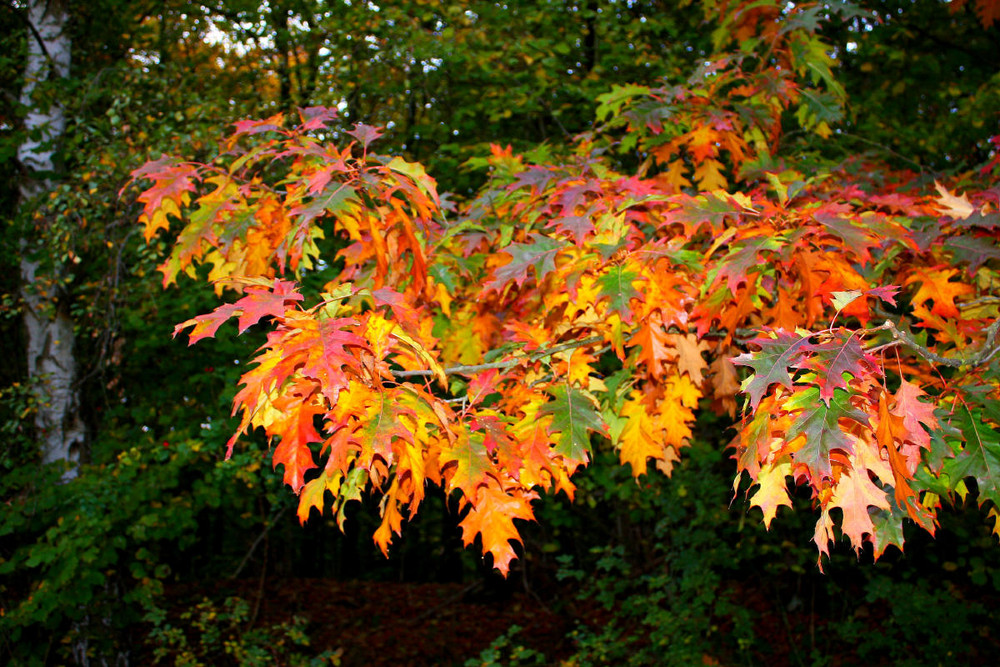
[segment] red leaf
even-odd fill
[[[239,315],[238,325],[240,334],[266,316],[283,317],[290,305],[303,300],[303,296],[296,291],[298,286],[293,282],[276,279],[271,288],[255,285],[246,288],[246,295],[234,303],[219,306],[211,313],[195,317],[175,326],[174,336],[189,326],[193,328],[189,335],[189,346],[204,338],[213,337],[222,323],[235,315]]]

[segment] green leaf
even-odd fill
[[[386,166],[388,169],[407,176],[418,186],[425,196],[426,196],[437,203],[438,199],[435,180],[427,174],[422,164],[415,162],[409,162],[399,157],[394,157]]]
[[[832,292],[832,304],[839,312],[852,303],[863,295],[863,292],[859,290],[852,290],[848,291],[838,291]]]
[[[588,430],[606,434],[607,428],[598,411],[596,401],[589,392],[562,385],[558,385],[547,390],[555,398],[540,409],[539,414],[553,414],[553,421],[549,428],[550,433],[559,435],[555,451],[559,454],[571,459],[585,462],[589,460],[591,451]]]
[[[603,121],[610,115],[616,115],[620,112],[622,108],[631,98],[642,95],[648,95],[650,92],[650,87],[633,84],[625,85],[614,85],[610,92],[597,96],[598,107],[596,113],[598,120]]]
[[[319,194],[306,203],[295,207],[288,212],[290,216],[302,216],[299,224],[304,225],[319,217],[326,215],[336,216],[343,211],[351,211],[359,202],[356,191],[353,187],[333,181]]]
[[[502,250],[513,258],[511,262],[496,269],[494,280],[486,285],[486,289],[493,289],[502,290],[504,286],[512,280],[520,287],[528,277],[528,268],[534,267],[536,281],[541,282],[545,275],[555,270],[554,257],[565,244],[557,240],[537,234],[532,234],[533,243],[524,243],[512,244]]]
[[[632,310],[629,303],[633,298],[641,300],[641,294],[633,287],[633,282],[639,278],[639,274],[623,265],[612,266],[608,272],[600,276],[596,281],[600,287],[600,298],[608,298],[610,310],[619,313],[622,321],[629,324],[632,319]]]
[[[442,453],[440,458],[442,465],[453,463],[457,464],[455,471],[449,482],[449,490],[459,489],[470,499],[474,498],[475,489],[483,480],[485,476],[492,468],[492,462],[485,446],[484,436],[482,432],[467,432],[468,438],[460,437],[454,446],[446,448]]]
[[[839,423],[840,419],[847,418],[867,425],[868,420],[865,414],[850,405],[850,394],[843,390],[837,389],[829,405],[819,400],[819,389],[813,387],[798,393],[786,403],[786,407],[791,410],[803,405],[813,406],[805,408],[787,432],[789,442],[800,435],[805,435],[806,441],[802,448],[792,454],[796,462],[804,463],[821,476],[831,477],[830,451],[835,449],[847,452],[852,452],[852,446]]]
[[[759,337],[750,342],[762,347],[760,351],[741,355],[731,360],[735,365],[749,366],[756,372],[745,381],[742,390],[750,395],[751,407],[754,411],[771,384],[780,384],[789,389],[793,388],[792,379],[788,372],[788,368],[797,364],[803,360],[809,338],[778,331],[773,338]]]
[[[957,454],[955,458],[947,461],[944,469],[955,482],[971,476],[976,480],[979,492],[979,503],[990,499],[995,505],[1000,506],[1000,433],[987,423],[983,422],[977,413],[964,412],[959,425],[965,441],[963,450]]]

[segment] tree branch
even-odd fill
[[[246,565],[260,543],[267,535],[271,529],[275,526],[277,522],[291,507],[291,505],[285,505],[280,511],[274,513],[262,531],[255,540],[234,572],[230,575],[230,579],[234,579],[238,577]]]
[[[458,365],[443,369],[445,375],[472,374],[491,369],[503,370],[514,367],[526,361],[533,362],[546,356],[596,343],[603,339],[599,336],[593,336],[589,338],[571,341],[549,348],[539,349],[524,357],[502,361],[492,362],[474,365]],[[395,377],[401,379],[416,377],[431,377],[435,375],[434,371],[420,369],[422,370],[413,370],[391,371]]]
[[[978,352],[970,356],[962,357],[946,357],[930,350],[916,341],[912,334],[890,320],[886,320],[881,328],[890,331],[893,337],[893,341],[870,349],[869,352],[878,352],[901,344],[913,350],[916,354],[933,363],[954,368],[979,366],[989,362],[1000,350],[997,344],[997,337],[1000,330],[1000,319],[996,319],[986,330],[986,339]]]
[[[25,15],[25,11],[14,7],[9,7],[15,16],[25,24],[39,46],[43,55],[50,65],[55,67],[55,63],[46,46],[43,38],[36,27],[32,22],[29,17]]]

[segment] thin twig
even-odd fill
[[[571,341],[549,348],[539,349],[523,357],[501,361],[472,365],[458,365],[443,369],[444,375],[472,374],[491,369],[503,370],[517,366],[525,362],[533,362],[550,355],[596,343],[603,339],[599,336],[593,336],[589,338]],[[420,370],[412,370],[392,371],[394,376],[401,379],[415,377],[431,377],[436,375],[435,371],[422,369]]]
[[[229,578],[234,579],[238,577],[260,543],[267,535],[271,529],[285,512],[290,509],[291,505],[285,505],[280,511],[273,515],[264,529],[255,540],[237,568]]]
[[[451,606],[456,601],[464,597],[469,593],[481,587],[483,584],[482,580],[476,580],[448,598],[442,601],[437,605],[427,609],[419,615],[413,618],[409,619],[408,623],[412,625],[420,622],[435,615],[440,609]]]

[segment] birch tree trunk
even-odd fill
[[[80,415],[79,389],[75,386],[77,365],[74,353],[74,329],[68,310],[68,300],[60,293],[61,277],[58,269],[46,272],[40,259],[44,252],[45,227],[52,222],[36,217],[25,227],[30,230],[21,241],[22,255],[20,266],[27,342],[27,364],[29,375],[37,381],[38,408],[35,424],[41,445],[43,462],[65,461],[69,464],[63,479],[75,478],[86,428]],[[29,35],[24,87],[20,99],[29,111],[25,119],[26,138],[18,149],[18,158],[25,172],[20,187],[21,207],[29,208],[54,187],[55,159],[58,144],[65,130],[65,112],[58,95],[39,95],[46,83],[69,75],[71,48],[66,9],[63,0],[28,0]]]

